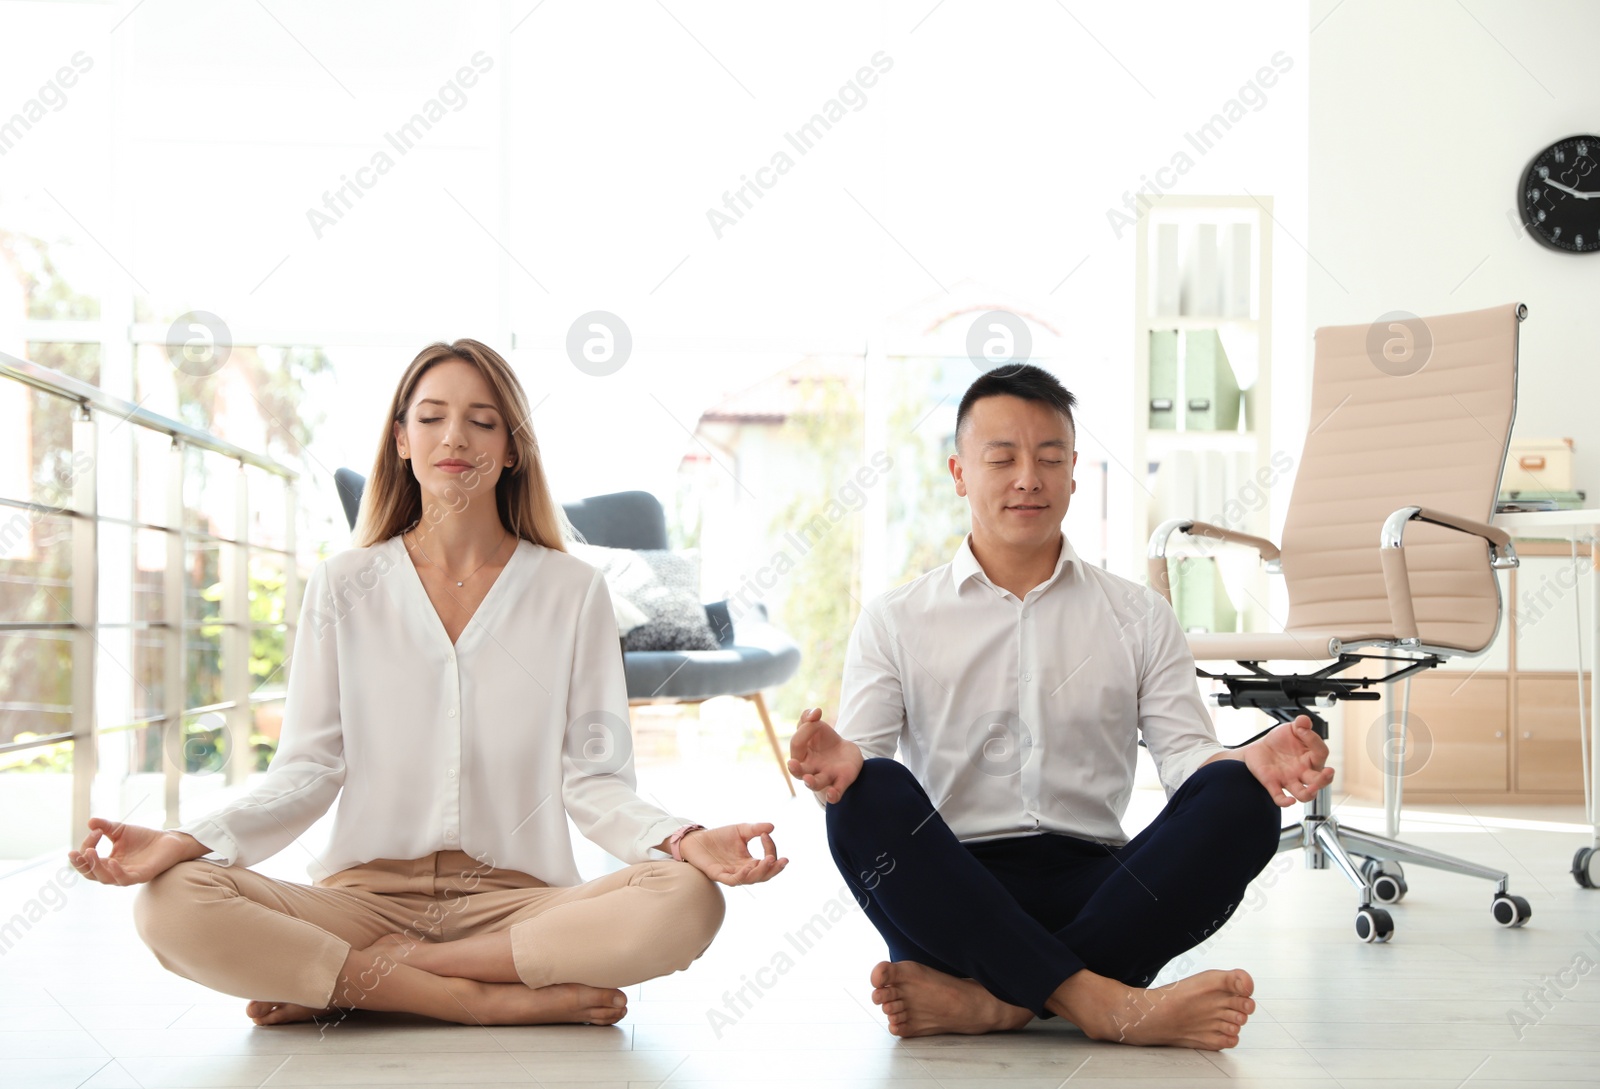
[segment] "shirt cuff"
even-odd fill
[[[224,866],[232,865],[232,860],[239,856],[236,841],[211,819],[202,819],[180,825],[173,830],[190,835],[204,846],[210,849],[208,854],[201,856],[197,860],[210,862]]]
[[[1229,752],[1226,748],[1218,743],[1200,746],[1169,758],[1173,773],[1170,784],[1165,776],[1162,777],[1169,797],[1204,763],[1216,754]]]
[[[686,825],[697,823],[688,819],[674,816],[666,816],[651,824],[642,838],[644,849],[644,861],[673,861],[672,856],[669,852],[658,849],[655,845],[666,841],[674,833]]]

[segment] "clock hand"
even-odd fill
[[[1597,195],[1597,192],[1585,192],[1572,188],[1550,178],[1543,178],[1543,185],[1560,190],[1578,198],[1587,200]]]

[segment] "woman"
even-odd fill
[[[476,340],[425,348],[400,378],[350,549],[318,564],[308,582],[290,670],[282,740],[269,771],[249,795],[211,816],[166,832],[93,819],[88,838],[68,859],[82,875],[108,884],[146,884],[134,906],[138,932],[167,968],[214,989],[252,999],[246,1012],[258,1025],[303,1020],[335,1008],[405,1011],[468,1024],[614,1023],[627,1013],[623,987],[686,967],[707,948],[723,917],[722,885],[764,882],[784,868],[764,823],[706,829],[649,805],[635,794],[622,655],[604,578],[563,549],[561,516],[548,491],[522,387],[502,357]],[[246,869],[289,845],[339,798],[333,830],[310,887],[270,879]],[[566,827],[569,815],[583,834],[631,866],[581,884]],[[747,844],[759,836],[765,857],[752,858]],[[113,844],[107,857],[95,850],[103,835]]]

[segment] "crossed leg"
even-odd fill
[[[258,1024],[286,1023],[354,1008],[411,1013],[464,1024],[614,1023],[626,1014],[625,986],[688,966],[707,946],[722,922],[721,891],[691,867],[648,862],[570,889],[507,889],[441,899],[299,885],[273,880],[247,870],[197,861],[182,863],[144,887],[134,909],[139,932],[166,968],[214,989],[252,999],[246,1013]]]
[[[867,898],[866,913],[888,942],[891,958],[872,969],[873,999],[882,1006],[896,1036],[986,1032],[1020,1027],[1036,1016],[1062,1015],[1096,1039],[1217,1049],[1236,1045],[1240,1028],[1255,1008],[1252,979],[1243,970],[1202,972],[1159,989],[1145,986],[1171,957],[1197,944],[1232,914],[1249,882],[1276,850],[1279,810],[1243,765],[1231,760],[1208,765],[1190,777],[1153,824],[1123,848],[1114,849],[1057,836],[966,847],[959,843],[908,770],[891,760],[868,760],[854,785],[828,811],[830,845],[840,869]],[[1015,848],[1050,847],[1063,841],[1069,850],[1093,852],[1090,864],[1069,866],[1068,881],[1018,889],[1015,873],[1037,873],[1039,866],[989,867],[981,856]]]

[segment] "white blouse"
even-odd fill
[[[214,814],[179,826],[213,851],[205,858],[227,865],[252,865],[285,848],[339,800],[329,844],[309,870],[313,880],[374,859],[414,859],[441,850],[463,850],[488,865],[525,872],[554,887],[581,884],[566,823],[569,814],[581,833],[626,863],[671,857],[653,848],[686,823],[636,796],[623,661],[610,598],[602,574],[575,557],[521,540],[453,646],[399,535],[373,546],[345,551],[318,563],[308,582],[291,662],[281,742],[269,769],[247,795]]]

